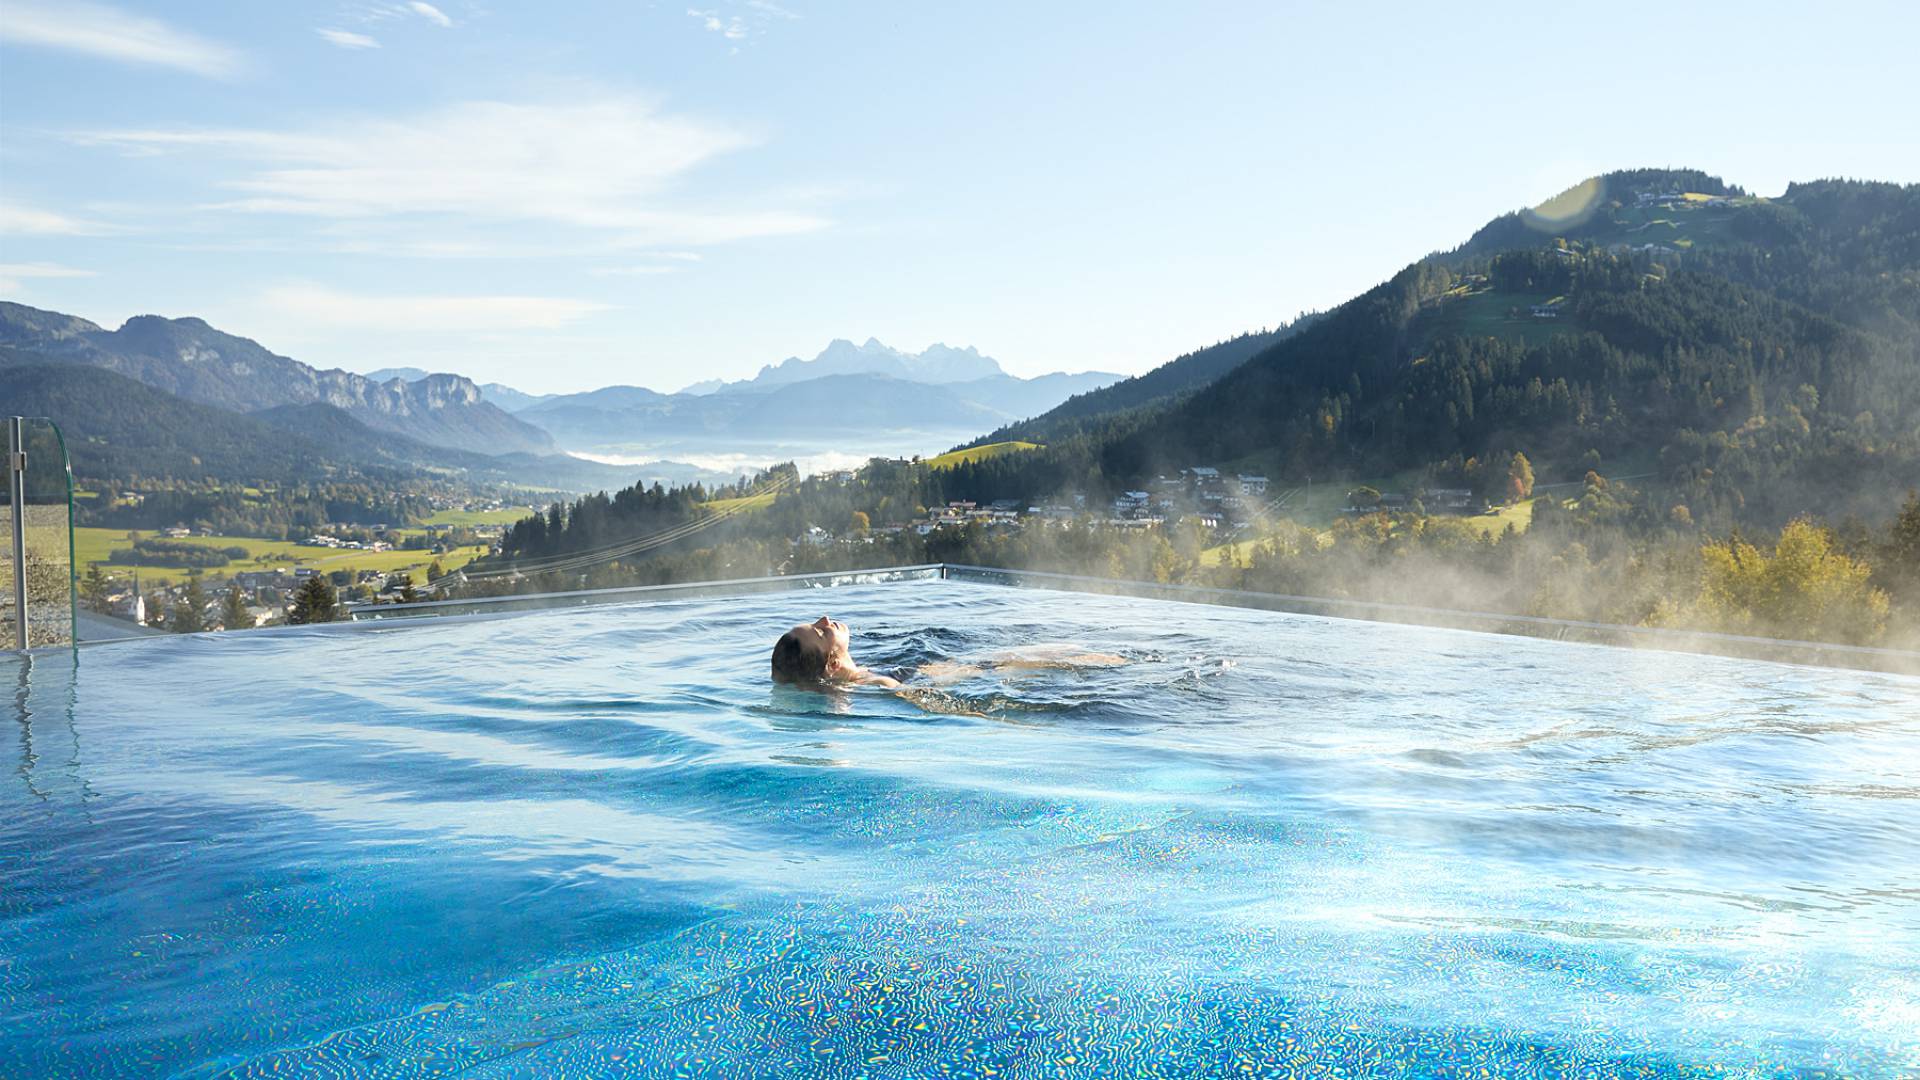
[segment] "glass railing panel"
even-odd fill
[[[71,472],[62,436],[54,423],[42,418],[7,418],[7,461],[4,608],[0,608],[0,642],[11,648],[38,648],[72,644],[75,632]]]

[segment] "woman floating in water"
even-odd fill
[[[776,642],[771,657],[771,672],[774,682],[801,685],[869,685],[897,689],[902,687],[900,680],[861,667],[849,654],[850,635],[846,625],[824,616],[814,622],[793,627]],[[974,663],[940,661],[920,666],[916,674],[934,683],[948,682],[991,670],[1034,670],[1115,666],[1126,662],[1122,657],[1077,649],[1069,646],[1037,646],[1016,654],[999,654]]]
[[[771,673],[775,682],[801,685],[824,684],[861,684],[895,688],[900,685],[899,680],[864,669],[852,659],[849,650],[850,636],[847,625],[824,616],[812,623],[798,625],[786,632],[775,644],[771,659]]]

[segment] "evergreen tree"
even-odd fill
[[[87,610],[104,614],[109,610],[108,596],[111,589],[110,583],[101,570],[98,564],[91,564],[80,584],[81,602]]]
[[[176,633],[196,633],[206,629],[204,614],[206,601],[206,595],[197,577],[191,577],[182,598],[174,606],[170,614],[169,629]]]
[[[292,607],[288,616],[288,622],[295,625],[330,622],[338,618],[337,595],[325,577],[317,573],[308,577],[296,590]]]
[[[226,630],[246,629],[253,626],[252,618],[248,611],[243,592],[236,584],[228,589],[224,598],[221,611],[222,628]]]

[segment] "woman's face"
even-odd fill
[[[850,634],[846,624],[835,621],[824,615],[811,624],[812,628],[819,632],[823,643],[827,648],[829,657],[848,657]]]

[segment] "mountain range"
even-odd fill
[[[433,444],[485,454],[554,452],[553,438],[483,399],[480,389],[472,381],[456,375],[431,375],[418,380],[377,380],[341,370],[322,370],[272,352],[252,340],[221,332],[198,318],[170,319],[152,315],[136,316],[112,332],[81,318],[0,301],[0,345],[31,351],[50,361],[104,368],[181,398],[244,413],[280,406],[319,403],[336,407],[371,428]]]
[[[395,488],[422,481],[583,491],[626,485],[638,479],[676,483],[722,481],[731,474],[667,461],[616,467],[559,453],[548,434],[484,400],[471,380],[448,374],[378,380],[338,370],[318,370],[191,318],[136,317],[114,332],[77,317],[0,300],[0,401],[7,412],[55,417],[63,429],[76,473],[86,481],[148,487],[158,484],[293,485],[363,481]]]
[[[810,361],[791,356],[777,365],[765,365],[753,379],[731,384],[714,380],[686,387],[684,393],[707,393],[731,388],[770,387],[831,375],[878,374],[910,381],[934,384],[961,383],[1005,375],[997,361],[981,355],[974,347],[956,348],[938,342],[919,353],[902,352],[871,338],[859,346],[847,339],[836,339]]]
[[[836,338],[811,360],[794,357],[762,367],[751,380],[702,382],[673,394],[622,384],[579,393],[534,395],[495,382],[479,387],[483,399],[550,434],[561,447],[589,453],[644,444],[671,455],[674,448],[750,447],[771,442],[826,443],[878,433],[899,433],[930,448],[1045,411],[1072,397],[1113,383],[1122,377],[1107,372],[1055,373],[1027,379],[1007,374],[998,362],[975,349],[936,344],[918,353],[903,352],[870,338],[863,344]],[[387,368],[368,373],[369,379],[415,381],[437,377],[417,368]]]
[[[155,481],[222,484],[299,484],[357,478],[395,485],[433,476],[480,484],[584,490],[624,486],[636,479],[710,483],[730,478],[732,471],[663,460],[677,448],[772,460],[823,445],[858,455],[879,451],[878,435],[888,448],[934,449],[1016,418],[1041,413],[1069,397],[1118,378],[1102,373],[1015,378],[976,350],[939,345],[914,355],[879,344],[834,341],[812,361],[790,358],[745,380],[674,395],[625,385],[566,395],[530,395],[497,383],[480,386],[458,374],[395,367],[363,374],[318,369],[196,319],[138,315],[112,331],[75,316],[0,300],[0,395],[10,410],[57,416],[67,431],[77,471],[90,479],[138,486]],[[609,465],[559,451],[610,450],[643,466]]]

